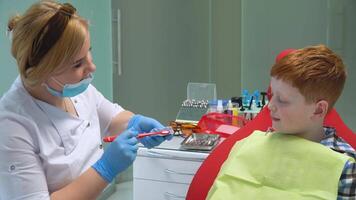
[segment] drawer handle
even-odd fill
[[[204,159],[198,158],[190,158],[179,156],[172,155],[159,152],[157,152],[152,150],[148,150],[146,153],[149,155],[154,156],[152,157],[165,158],[172,159],[187,160],[200,161],[204,161]]]
[[[167,192],[165,192],[165,195],[171,198],[184,199],[185,199],[185,196],[178,195]]]
[[[165,169],[166,174],[167,173],[174,174],[183,175],[187,175],[194,176],[195,174],[195,173],[181,172],[176,171],[168,169]]]
[[[148,149],[147,154],[157,157],[165,158],[169,157],[167,158],[178,158],[176,156],[168,155],[170,154],[165,154],[157,152],[150,150],[149,151]]]

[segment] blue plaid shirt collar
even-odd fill
[[[345,154],[355,159],[356,159],[356,153],[355,149],[342,139],[341,137],[337,136],[336,131],[336,129],[331,127],[324,127],[324,132],[325,136],[323,140],[320,143],[334,150],[335,151]]]

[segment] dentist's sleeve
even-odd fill
[[[25,123],[21,123],[13,119],[5,118],[0,117],[0,127],[7,127],[0,130],[0,200],[18,200],[22,199],[31,200],[48,200],[50,199],[45,176],[44,171],[42,167],[40,158],[37,154],[38,150],[28,131],[30,127],[26,127]]]
[[[101,134],[102,132],[102,137],[109,135],[108,129],[112,120],[116,115],[125,110],[119,105],[110,101],[103,96],[94,86],[90,85],[88,89],[90,90],[89,94],[89,98],[95,101],[95,105],[97,109],[98,116],[100,124]]]

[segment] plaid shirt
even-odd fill
[[[355,163],[356,157],[356,151],[347,143],[341,138],[336,135],[336,130],[333,128],[325,127],[324,129],[325,133],[325,137],[320,143],[330,148],[335,151],[345,154],[355,159],[355,160],[351,161],[347,161],[344,168],[340,178],[338,192],[338,196],[337,200],[356,200],[356,161]]]

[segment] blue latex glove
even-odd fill
[[[128,124],[128,129],[131,129],[138,132],[139,133],[144,133],[156,131],[161,130],[165,128],[161,123],[154,119],[140,115],[134,115],[130,120]],[[166,136],[157,136],[159,135],[145,137],[139,140],[145,147],[150,148],[157,146],[166,140],[169,140],[174,136],[170,134]]]
[[[174,134],[168,134],[170,135],[162,136],[157,135],[151,136],[147,136],[143,138],[139,139],[139,143],[140,142],[147,148],[152,148],[156,146],[157,146],[163,142],[163,141],[172,139],[173,135]]]
[[[127,168],[132,164],[136,157],[138,147],[137,146],[138,141],[136,137],[138,132],[131,130],[133,129],[128,129],[123,132],[107,147],[102,156],[92,167],[98,172],[103,179],[109,183],[115,178],[117,174],[123,171]]]

